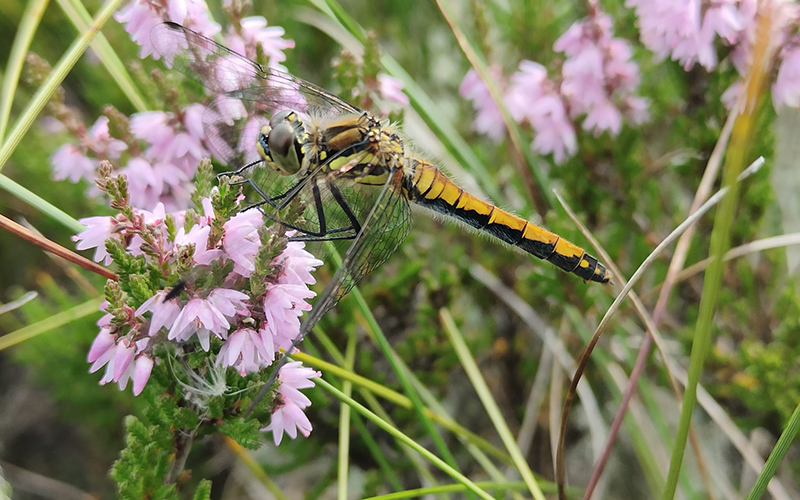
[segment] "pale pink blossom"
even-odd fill
[[[193,256],[194,262],[198,265],[208,265],[222,256],[222,251],[218,249],[208,248],[208,240],[211,230],[211,226],[203,226],[195,225],[187,232],[182,226],[178,231],[175,237],[175,244],[183,246],[191,244],[194,244],[194,252]]]
[[[110,135],[108,126],[109,122],[109,118],[105,116],[100,116],[89,130],[87,135],[83,139],[85,146],[99,157],[106,157],[112,159],[118,159],[123,151],[127,150],[127,145],[122,141],[115,139]]]
[[[118,225],[115,219],[109,216],[99,216],[80,219],[79,222],[87,228],[77,235],[72,237],[73,241],[77,242],[76,248],[79,250],[84,250],[92,248],[96,248],[93,258],[94,262],[103,262],[107,267],[112,261],[111,256],[106,252],[105,241],[112,236],[119,237],[119,233],[114,232]]]
[[[140,57],[144,58],[151,55],[157,60],[160,56],[154,49],[151,39],[152,28],[165,21],[171,21],[185,25],[202,34],[212,37],[220,31],[220,26],[211,19],[206,3],[201,0],[167,0],[163,2],[154,2],[147,0],[133,0],[114,15],[115,19],[119,22],[126,25],[125,30],[130,34],[132,41],[141,46]]]
[[[265,330],[273,336],[275,344],[284,350],[289,349],[295,337],[299,334],[300,326],[299,318],[303,312],[311,309],[311,305],[304,300],[315,296],[315,292],[309,290],[307,285],[269,284],[265,295],[264,302]]]
[[[271,336],[263,336],[251,328],[241,328],[230,334],[217,355],[217,364],[236,368],[241,376],[256,372],[262,368],[268,366],[273,362],[275,355],[275,348]]]
[[[131,118],[130,123],[131,132],[135,137],[147,142],[151,145],[145,150],[145,157],[154,162],[165,163],[171,163],[189,175],[193,175],[200,160],[209,154],[202,143],[205,136],[200,126],[201,120],[197,120],[197,115],[202,116],[203,108],[199,105],[193,105],[188,107],[183,117],[183,121],[179,121],[173,113],[161,111],[148,111],[134,114]]]
[[[459,88],[459,95],[471,101],[473,106],[477,113],[472,125],[472,129],[479,133],[487,136],[496,142],[501,140],[505,134],[505,125],[501,114],[490,94],[488,89],[475,71],[471,68],[465,76]],[[493,65],[489,69],[489,75],[500,88],[506,87],[500,66]]]
[[[324,263],[315,257],[304,249],[305,245],[303,242],[289,242],[283,252],[273,260],[273,264],[282,267],[282,271],[279,276],[278,281],[281,284],[304,285],[311,285],[317,283],[311,273]]]
[[[286,70],[281,64],[286,60],[285,50],[294,48],[295,44],[293,40],[282,38],[285,34],[284,28],[277,26],[267,26],[267,20],[261,16],[250,16],[242,19],[240,24],[241,28],[241,35],[230,27],[226,39],[226,43],[229,48],[252,59],[256,57],[256,48],[260,47],[268,59],[269,66],[277,69]]]
[[[263,216],[257,210],[251,210],[238,213],[223,225],[224,232],[222,242],[225,253],[234,263],[234,272],[248,278],[255,269],[255,259],[261,244],[258,230],[263,224]]]
[[[800,44],[795,46],[783,52],[776,79],[772,87],[772,96],[773,104],[776,110],[783,106],[786,106],[795,108],[800,106]]]
[[[531,124],[535,132],[535,137],[531,146],[534,151],[541,154],[553,154],[555,163],[560,164],[577,152],[577,140],[574,127],[568,116],[564,103],[560,96],[556,94],[548,94],[537,100],[530,110]]]
[[[142,304],[136,311],[136,316],[141,316],[148,312],[152,312],[148,335],[153,336],[162,328],[171,329],[174,323],[181,311],[181,308],[176,299],[164,300],[169,293],[163,290],[159,290],[149,299]]]
[[[408,106],[408,97],[403,91],[403,82],[385,73],[378,73],[378,88],[374,95],[381,101],[386,101],[404,106]]]
[[[210,346],[210,337],[212,333],[222,339],[226,338],[231,325],[229,321],[237,314],[247,314],[247,308],[244,302],[249,298],[246,294],[233,290],[219,288],[212,291],[207,298],[193,298],[183,307],[168,333],[168,340],[188,341],[195,333],[203,349],[207,352]]]
[[[71,183],[76,183],[82,179],[89,181],[93,178],[99,161],[88,157],[78,146],[71,144],[65,144],[56,150],[50,159],[54,170],[54,178],[57,180],[63,180],[68,179]]]
[[[111,333],[112,330],[110,326],[103,326],[94,340],[87,355],[87,362],[93,363],[106,354],[106,352],[114,346],[117,340],[118,335]]]
[[[709,71],[719,63],[715,45],[718,37],[724,44],[732,45],[741,39],[743,31],[752,17],[753,1],[721,0],[702,1],[698,0],[626,0],[626,6],[635,9],[638,20],[641,41],[660,58],[670,58],[679,62],[688,71],[697,62]]]
[[[137,357],[134,362],[133,385],[133,393],[136,397],[142,392],[151,374],[154,364],[154,360],[151,356],[144,354]]]
[[[131,362],[136,352],[136,345],[126,337],[117,341],[115,345],[110,348],[92,363],[89,372],[94,373],[104,366],[106,367],[104,374],[100,381],[100,385],[104,385],[110,382],[117,382],[120,390],[125,390],[128,380],[134,375],[134,364]]]
[[[310,421],[301,408],[294,403],[288,400],[283,396],[278,396],[271,418],[269,425],[261,429],[262,432],[272,432],[275,445],[277,446],[281,443],[284,433],[293,439],[296,439],[298,429],[304,437],[308,437],[313,429]]]
[[[510,77],[510,84],[504,98],[505,103],[515,121],[521,123],[526,120],[530,121],[533,117],[531,113],[532,109],[531,104],[546,94],[554,91],[556,86],[547,78],[547,70],[540,64],[532,61],[524,60],[519,63],[519,69]]]
[[[279,445],[284,433],[293,439],[297,437],[298,429],[303,436],[307,437],[312,430],[312,426],[303,410],[312,404],[306,396],[300,392],[300,389],[314,387],[313,379],[322,375],[310,368],[302,367],[300,362],[289,362],[281,370],[278,376],[279,383],[278,390],[279,394],[275,404],[269,425],[260,430],[264,432],[272,432],[275,445]]]
[[[118,344],[114,359],[113,381],[119,381],[123,374],[130,366],[136,352],[136,347],[134,343],[128,339],[123,338]]]

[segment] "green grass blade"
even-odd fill
[[[422,498],[428,495],[447,493],[458,493],[466,491],[466,486],[459,484],[451,484],[434,487],[411,489],[389,494],[365,498],[364,500],[396,500],[410,498]],[[519,481],[517,482],[476,482],[475,484],[484,489],[492,491],[505,491],[509,492],[516,491],[523,491],[527,488],[524,482]]]
[[[685,388],[681,411],[664,492],[663,499],[670,500],[674,498],[690,427],[692,415],[697,399],[697,389],[706,357],[711,345],[711,331],[724,269],[724,255],[730,247],[730,231],[738,200],[739,184],[736,179],[744,169],[747,146],[750,142],[755,117],[750,113],[740,115],[735,122],[723,173],[723,183],[730,191],[722,201],[712,229],[709,256],[713,259],[705,274],[697,321],[693,338],[687,384]],[[752,86],[745,91],[750,94]]]
[[[40,197],[3,174],[0,174],[0,188],[41,211],[63,225],[74,233],[82,232],[85,228],[81,223],[55,206]]]
[[[10,52],[5,74],[3,78],[2,90],[0,94],[0,142],[3,141],[10,116],[12,104],[25,59],[27,53],[34,35],[49,0],[29,0],[22,17]]]
[[[444,307],[440,312],[440,319],[458,357],[477,394],[488,414],[495,428],[534,499],[539,500],[546,500],[528,464],[522,455],[511,432],[484,379],[461,334],[448,310]]]
[[[787,426],[781,434],[764,467],[760,473],[753,487],[747,496],[747,500],[758,500],[763,496],[771,479],[775,474],[778,466],[783,459],[791,445],[800,432],[800,403],[795,408]]]
[[[136,86],[120,58],[102,33],[97,33],[96,38],[92,41],[91,45],[106,69],[136,110],[140,112],[148,110],[148,106]],[[57,0],[62,9],[79,32],[86,32],[91,22],[91,16],[82,3],[78,0]]]
[[[24,327],[1,337],[0,338],[0,351],[13,346],[34,337],[89,315],[100,312],[100,304],[104,301],[104,297],[98,297],[90,300],[65,311],[55,314],[43,320]]]
[[[450,467],[457,469],[455,461],[444,440],[425,412],[425,408],[417,392],[402,367],[388,340],[376,320],[359,289],[355,286],[351,292],[367,322],[374,339],[385,356],[413,405],[414,411],[439,452]],[[341,259],[333,245],[329,243],[327,246],[333,261],[337,267],[341,266]]]
[[[368,448],[384,474],[386,479],[396,491],[403,488],[401,483],[392,466],[378,444],[374,439],[362,419],[358,414],[351,414],[354,424],[365,444]],[[338,363],[343,366],[345,365],[345,358],[322,329],[317,326],[314,331],[314,337],[333,358]],[[380,406],[375,398],[366,390],[358,388],[359,393],[373,411]],[[381,418],[388,421],[385,417]],[[388,422],[394,425],[391,421]]]
[[[337,492],[339,500],[347,500],[348,496],[349,447],[350,443],[350,407],[346,404],[341,404],[340,410],[338,464],[337,473],[338,477]],[[345,357],[345,363],[344,367],[346,370],[353,371],[356,351],[357,337],[355,332],[352,328],[349,335]],[[352,397],[352,382],[346,380],[343,382],[342,393],[349,398]]]
[[[117,9],[123,0],[109,0],[101,10],[89,28],[80,35],[72,44],[42,85],[37,91],[15,125],[8,138],[0,148],[0,172],[5,165],[20,142],[36,118],[57,88],[61,83],[87,48],[94,37]]]
[[[316,384],[350,406],[359,413],[401,442],[412,448],[432,463],[441,470],[463,485],[470,491],[485,500],[493,500],[492,496],[478,486],[457,470],[429,451],[408,436],[389,424],[362,405],[356,401],[350,398],[323,379],[316,379]]]
[[[364,389],[406,409],[413,409],[413,404],[411,399],[378,383],[335,365],[301,352],[290,355],[292,359],[302,361],[305,365],[313,367],[342,379],[347,380]],[[489,443],[485,440],[446,417],[441,416],[428,408],[423,408],[426,416],[477,447],[505,463],[512,463],[511,457]]]
[[[457,22],[453,7],[448,0],[437,0],[437,3],[465,56],[476,71],[489,92],[495,105],[500,112],[511,142],[518,154],[524,159],[538,186],[534,186],[528,173],[524,171],[524,167],[519,169],[519,174],[525,185],[528,194],[534,203],[537,199],[542,199],[547,203],[546,207],[539,206],[542,211],[556,206],[554,194],[550,185],[549,179],[542,169],[529,148],[523,145],[523,136],[520,127],[512,117],[505,103],[501,92],[494,80],[489,74],[488,65],[484,57]],[[545,216],[544,212],[539,214]]]

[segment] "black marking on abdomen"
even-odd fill
[[[570,256],[570,257],[554,252],[547,260],[566,272],[575,272],[575,271],[580,263],[582,256]]]
[[[523,250],[541,259],[546,259],[554,253],[555,249],[555,243],[551,244],[536,240],[523,238],[523,240],[516,245]]]

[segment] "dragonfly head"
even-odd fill
[[[296,113],[292,111],[282,111],[272,116],[268,125],[263,126],[258,137],[258,152],[269,166],[281,175],[292,175],[297,173],[301,168],[303,156],[302,151],[302,141],[303,127]]]

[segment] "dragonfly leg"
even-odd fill
[[[335,184],[331,184],[329,187],[332,195],[339,205],[351,223],[354,233],[357,234],[361,232],[361,227],[360,223],[350,207],[347,201],[341,192]]]

